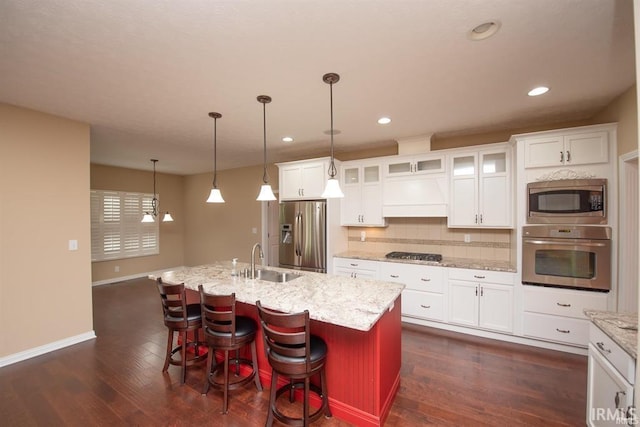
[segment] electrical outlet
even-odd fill
[[[366,233],[365,231],[361,231],[360,234],[360,240],[363,242],[365,242],[366,238]]]
[[[78,249],[78,241],[76,240],[69,240],[68,243],[68,250],[71,251],[77,251]]]
[[[117,264],[114,268],[114,270],[117,274],[120,270],[120,268]]]
[[[464,234],[464,242],[466,243],[470,243],[471,241],[471,235],[469,234]]]

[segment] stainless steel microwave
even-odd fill
[[[527,223],[538,224],[607,224],[607,218],[607,179],[572,179],[570,180],[561,180],[532,182],[527,184]]]

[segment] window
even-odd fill
[[[149,194],[100,190],[91,190],[91,247],[92,261],[100,261],[159,254],[159,220],[149,224],[141,222],[144,212],[152,210],[151,202],[154,194]]]

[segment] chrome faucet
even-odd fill
[[[259,248],[259,258],[263,260],[264,256],[261,245],[260,243],[256,243],[255,245],[254,243],[251,253],[251,264],[250,277],[251,279],[255,279],[255,252],[256,248]]]

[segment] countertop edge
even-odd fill
[[[595,325],[606,335],[610,338],[635,360],[637,360],[637,329],[631,329],[638,326],[638,318],[636,313],[619,313],[610,311],[592,310],[584,310],[584,313],[591,321]]]

